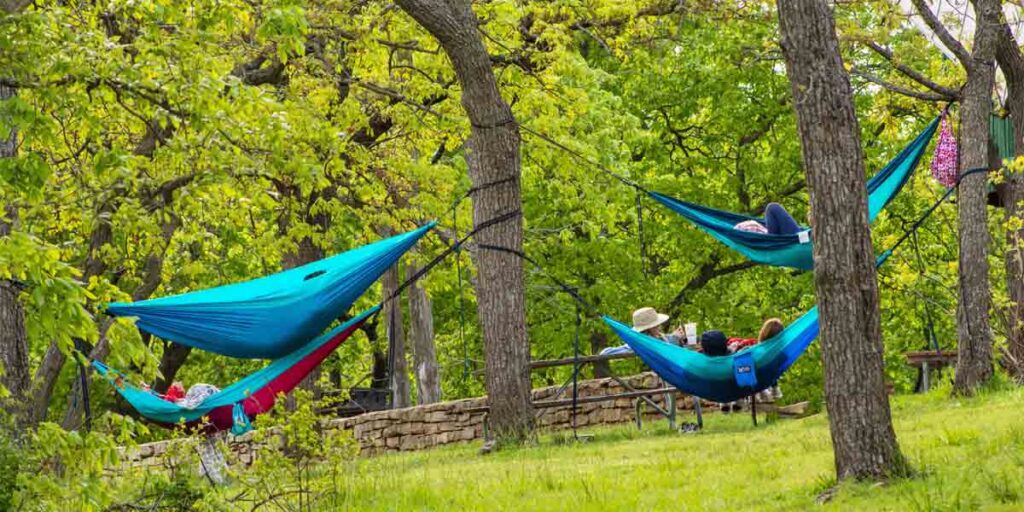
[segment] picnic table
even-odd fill
[[[908,365],[918,368],[921,372],[921,379],[919,388],[919,392],[927,392],[930,387],[930,370],[935,369],[940,370],[945,367],[955,365],[958,357],[958,351],[954,350],[945,351],[939,350],[929,350],[927,351],[912,351],[904,353]]]

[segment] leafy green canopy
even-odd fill
[[[309,256],[333,253],[440,216],[445,239],[470,229],[469,202],[448,209],[468,189],[463,148],[470,129],[459,103],[459,86],[441,48],[401,11],[383,2],[266,0],[181,2],[147,0],[128,2],[43,2],[18,14],[0,17],[0,69],[19,94],[0,105],[3,130],[19,130],[19,156],[0,162],[0,200],[20,208],[17,234],[0,242],[0,276],[24,280],[33,364],[38,364],[52,341],[66,353],[74,336],[110,343],[110,360],[152,379],[165,346],[119,321],[109,328],[90,317],[104,301],[187,291],[264,275]],[[545,274],[567,281],[601,311],[626,320],[634,308],[650,304],[673,314],[673,323],[691,321],[738,336],[753,336],[766,317],[791,319],[814,303],[810,277],[749,264],[647,200],[637,207],[635,192],[530,132],[537,132],[654,190],[737,211],[757,212],[768,200],[782,202],[799,220],[806,217],[807,195],[772,1],[736,5],[562,0],[480,3],[476,13],[504,95],[524,129],[523,181],[527,252],[545,268],[527,273],[529,326],[534,359],[571,356],[575,305]],[[924,276],[907,250],[880,276],[890,378],[906,387],[912,376],[899,361],[901,351],[921,348],[926,303],[946,348],[951,345],[952,299],[948,294],[956,268],[951,212],[944,209],[920,232]],[[478,369],[482,347],[475,321],[472,261],[462,254],[463,290],[451,261],[423,279],[432,301],[445,397],[482,393],[481,376],[463,372],[463,349]],[[855,81],[870,172],[880,166],[932,117],[937,109]],[[890,33],[893,46],[924,72],[940,74],[951,69],[911,31],[867,5],[840,9],[851,64],[880,67],[881,61],[858,43],[876,31]],[[876,246],[885,246],[941,191],[921,172],[875,227]],[[382,328],[377,324],[324,365],[346,385],[367,384],[373,353],[385,350]],[[229,382],[259,365],[193,352],[178,377],[188,382]],[[792,398],[821,397],[819,357],[804,357],[782,382]],[[587,317],[580,332],[584,354],[611,342],[608,330]],[[54,413],[62,409],[73,369],[67,364],[50,405]],[[570,369],[534,373],[536,384],[560,382]],[[442,248],[436,237],[412,257],[422,263]],[[642,213],[644,259],[637,223]],[[465,314],[465,340],[458,334]]]

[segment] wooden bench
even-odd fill
[[[955,349],[950,351],[913,351],[904,353],[907,364],[921,370],[921,379],[920,392],[927,392],[930,387],[930,371],[933,369],[941,369],[947,366],[951,366],[955,365],[958,358],[958,353]]]

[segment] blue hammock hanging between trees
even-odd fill
[[[115,390],[147,420],[163,426],[179,426],[211,432],[230,429],[236,436],[251,429],[251,420],[272,408],[279,394],[288,393],[382,307],[377,305],[323,334],[317,336],[348,309],[373,283],[436,224],[431,223],[419,229],[302,266],[258,279],[210,289],[134,303],[114,303],[107,307],[111,315],[135,317],[138,328],[168,340],[232,357],[274,359],[264,368],[207,397],[193,407],[185,407],[129,383],[126,375],[95,359],[90,364],[114,386]],[[417,279],[453,249],[448,249],[396,290]]]
[[[737,224],[750,220],[761,221],[759,218],[708,207],[674,198],[656,192],[644,191],[652,198],[682,216],[726,245],[757,263],[807,270],[813,269],[812,245],[808,227],[802,227],[803,233],[785,235],[750,232],[734,229]],[[937,128],[940,118],[936,118],[905,148],[881,170],[867,181],[869,222],[873,222],[881,210],[887,206],[902,188],[918,165]]]
[[[112,303],[107,306],[106,312],[115,316],[135,317],[137,327],[165,340],[236,358],[278,359],[292,353],[314,338],[351,306],[358,297],[436,224],[430,223],[418,229],[302,266],[258,279],[204,290],[132,303]]]
[[[740,352],[726,356],[710,357],[696,351],[662,341],[635,331],[630,327],[607,316],[602,318],[614,331],[653,371],[667,382],[691,395],[719,402],[732,402],[761,391],[775,384],[781,376],[804,352],[817,336],[819,331],[818,310],[814,307],[788,326],[779,334]]]
[[[752,395],[773,385],[805,351],[819,333],[819,321],[817,305],[792,323],[776,336],[734,354],[713,357],[642,334],[606,315],[602,318],[613,330],[653,371],[678,389],[693,395],[720,402],[732,402]],[[876,259],[876,268],[884,264],[898,247],[911,237],[929,216],[956,191],[961,181],[967,176],[988,172],[988,168],[974,168],[961,173],[956,183],[914,222],[891,247],[881,253]]]

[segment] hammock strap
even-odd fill
[[[92,417],[90,399],[89,384],[86,367],[83,361],[88,359],[86,353],[90,350],[84,340],[75,337],[74,341],[75,345],[75,351],[84,356],[76,358],[79,368],[80,387],[82,395],[82,403],[84,414],[84,427],[86,432],[91,431]]]
[[[457,252],[462,245],[471,238],[480,232],[493,226],[520,216],[521,210],[515,209],[481,223],[463,237],[447,248],[435,257],[415,273],[400,284],[391,295],[385,298],[381,303],[382,305],[400,296],[403,291],[417,281],[452,253]]]
[[[626,185],[645,193],[649,193],[640,184],[620,174],[615,172],[591,159],[555,140],[524,125],[519,125],[520,130],[537,138],[604,173]]]
[[[892,246],[881,254],[879,258],[879,265],[891,256],[894,251],[916,232],[929,216],[955,192],[966,177],[975,174],[988,172],[989,168],[981,167],[968,170],[960,174],[955,185],[951,187],[911,225]]]
[[[512,254],[529,263],[546,276],[550,280],[556,284],[561,290],[567,294],[583,307],[585,311],[591,312],[588,316],[594,318],[599,318],[600,316],[592,306],[584,299],[579,294],[577,290],[551,274],[544,269],[544,267],[521,251],[505,247],[485,244],[477,244],[476,247],[485,250],[490,250]]]
[[[643,216],[642,201],[643,191],[637,189],[636,200],[636,205],[638,225],[638,232],[640,256],[640,261],[642,273],[646,278],[648,274],[646,261],[647,262],[645,241],[643,227]]]
[[[925,322],[924,331],[926,342],[930,347],[935,349],[937,353],[941,351],[935,331],[933,318],[931,310],[931,306],[928,300],[923,301],[925,317]],[[926,269],[919,246],[919,237],[916,231],[913,236],[913,245],[916,258],[918,265],[919,272],[922,276],[925,275]]]
[[[463,355],[463,382],[467,381],[470,375],[470,364],[467,344],[465,334],[466,313],[465,311],[464,288],[462,276],[461,259],[461,251],[459,247],[455,247],[455,263],[457,275],[458,287],[459,321],[459,337]],[[458,228],[456,211],[452,210],[453,227],[456,239],[458,239]]]

